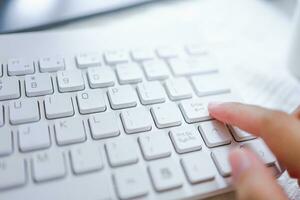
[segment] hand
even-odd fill
[[[214,104],[209,104],[208,108],[211,116],[221,121],[238,127],[257,136],[262,138],[277,158],[280,163],[284,166],[291,177],[298,179],[298,184],[300,184],[300,111],[299,109],[290,115],[286,113],[278,111],[270,110],[261,107],[248,105],[237,103],[226,103]],[[251,151],[244,149],[235,149],[229,154],[229,159],[232,169],[233,180],[237,190],[237,195],[238,199],[243,200],[254,199],[258,200],[269,199],[275,199],[282,200],[287,198],[281,187],[277,184],[276,179],[272,176],[270,172],[256,156]]]

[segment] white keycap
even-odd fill
[[[139,143],[141,147],[143,154],[146,160],[150,160],[167,157],[171,155],[171,145],[170,141],[168,137],[165,133],[159,132],[155,132],[149,134],[140,136],[139,139]]]
[[[135,49],[131,51],[131,53],[133,60],[137,61],[141,61],[153,59],[155,58],[155,55],[153,51],[149,49]]]
[[[115,84],[115,78],[114,73],[111,68],[107,67],[90,67],[92,68],[88,68],[88,73],[87,73],[89,84],[91,88],[100,88],[112,86]]]
[[[69,92],[74,91],[83,90],[85,87],[81,71],[77,70],[74,70],[70,71],[61,71],[57,72],[57,76],[58,86],[60,92]]]
[[[56,96],[51,96],[47,98],[44,100],[46,116],[49,120],[50,119],[65,117],[72,116],[74,113],[73,104],[71,98],[68,96],[58,95],[54,95]]]
[[[183,158],[182,158],[181,162],[186,175],[190,183],[194,184],[202,182],[209,181],[214,179],[216,174],[215,168],[212,161],[210,157],[206,152],[201,151],[194,154],[190,154]]]
[[[49,74],[47,73],[42,73],[44,74],[29,75],[25,76],[25,85],[26,95],[30,97],[36,96],[40,96],[50,94],[54,93],[53,92],[53,90],[51,78]]]
[[[185,48],[188,54],[193,55],[204,56],[208,54],[209,52],[207,48],[204,47],[206,46],[195,44],[189,44],[191,45],[187,45]]]
[[[4,120],[4,109],[2,105],[0,103],[0,127],[3,126],[5,121]]]
[[[107,64],[112,64],[112,65],[114,64],[128,62],[130,60],[128,52],[127,52],[123,50],[109,50],[111,51],[107,51],[104,53],[104,57]]]
[[[112,108],[115,109],[121,109],[126,108],[133,107],[137,105],[137,95],[135,90],[129,85],[123,85],[125,86],[113,87],[108,89],[108,95],[111,105]]]
[[[142,81],[143,75],[141,69],[139,65],[135,63],[126,63],[122,64],[118,64],[116,67],[116,71],[120,84],[132,84],[137,83]]]
[[[8,75],[12,76],[15,75],[23,75],[30,74],[34,73],[34,68],[33,61],[28,60],[24,59],[12,59],[8,60]]]
[[[71,149],[70,153],[72,166],[72,169],[75,174],[81,174],[85,173],[99,170],[103,168],[103,162],[101,156],[100,149],[98,146],[94,146],[89,144],[85,144],[80,146],[75,146],[75,147]]]
[[[144,107],[138,107],[136,108],[132,108],[125,110],[121,112],[121,116],[124,128],[126,133],[134,133],[147,131],[151,130],[152,126],[152,120],[151,115],[149,110]]]
[[[164,58],[168,58],[177,57],[179,54],[179,49],[178,49],[174,47],[161,47],[156,50],[156,51],[159,57]]]
[[[141,103],[145,105],[160,103],[165,102],[165,93],[163,88],[160,82],[156,81],[151,81],[153,82],[146,82],[138,84],[137,89],[140,99]]]
[[[49,147],[50,145],[50,138],[49,133],[48,126],[46,122],[38,122],[40,123],[28,124],[18,126],[19,146],[20,150],[24,152],[40,149],[44,149]]]
[[[276,162],[276,158],[266,145],[261,139],[257,139],[255,140],[254,140],[247,142],[242,145],[243,148],[247,148],[249,149],[257,155],[258,155],[261,160],[267,165],[269,166],[274,164]]]
[[[37,101],[33,99],[26,99],[22,100],[16,101],[11,101],[9,104],[9,115],[10,123],[13,124],[20,124],[25,123],[38,121],[40,118],[39,109]]]
[[[0,129],[0,156],[5,156],[11,154],[13,151],[12,134],[11,130],[7,127],[3,127],[1,128]]]
[[[112,167],[116,167],[131,164],[138,162],[138,147],[136,141],[131,138],[122,138],[116,140],[107,142],[106,144],[106,148],[109,160],[109,162]]]
[[[32,163],[33,167],[32,169],[33,177],[34,181],[39,182],[47,181],[60,178],[63,178],[66,174],[65,160],[64,155],[60,152],[53,152],[49,151],[47,152],[43,152],[34,154],[32,159]]]
[[[120,131],[118,127],[118,120],[114,112],[107,112],[105,113],[95,114],[89,117],[89,125],[91,130],[92,136],[95,139],[101,139],[110,137],[117,136],[120,134]]]
[[[210,59],[212,58],[206,56],[202,56],[200,60],[200,58],[189,59],[185,60],[181,59],[171,59],[169,62],[170,66],[172,71],[175,76],[186,76],[200,74],[204,74],[216,72],[218,71],[217,66],[216,68],[214,62],[213,64],[214,59]]]
[[[188,81],[184,78],[179,78],[175,79],[168,79],[165,83],[166,90],[170,99],[175,101],[176,100],[180,100],[190,98],[192,97],[192,90],[191,86]]]
[[[256,137],[247,132],[236,127],[229,126],[231,132],[235,140],[239,142],[250,140],[256,138]]]
[[[83,123],[80,119],[75,118],[71,118],[69,119],[65,119],[59,120],[55,122],[55,130],[57,142],[59,145],[63,145],[75,143],[82,142],[86,140],[86,136],[84,128]]]
[[[213,160],[220,174],[224,177],[230,176],[231,174],[231,167],[228,158],[230,150],[230,148],[228,147],[221,147],[214,149],[214,150],[211,154]]]
[[[199,131],[200,131],[205,142],[208,147],[214,147],[222,145],[230,144],[231,142],[231,138],[230,133],[227,127],[221,122],[215,120],[211,120],[213,121],[202,122],[199,127]]]
[[[169,77],[169,71],[168,67],[165,62],[156,60],[149,60],[151,61],[147,61],[143,62],[143,67],[148,80],[163,80]]]
[[[26,184],[26,180],[25,168],[25,164],[24,160],[16,158],[17,157],[10,157],[6,158],[0,159],[0,190],[9,189],[15,187],[19,187]]]
[[[100,66],[101,64],[101,55],[97,53],[81,53],[76,56],[76,60],[78,68],[85,68],[95,66]]]
[[[55,72],[60,70],[64,70],[65,68],[65,62],[63,57],[59,56],[47,56],[49,57],[44,57],[39,60],[39,65],[41,73],[42,72]]]
[[[193,127],[179,127],[171,129],[170,134],[170,136],[177,152],[180,153],[185,153],[193,151],[200,150],[202,147],[202,140],[199,132]]]
[[[160,128],[165,128],[175,126],[177,126],[181,124],[181,114],[179,109],[176,104],[172,103],[165,103],[167,104],[162,104],[153,106],[151,109],[152,114],[157,127]]]
[[[149,187],[149,183],[146,171],[144,171],[141,167],[137,166],[128,166],[119,169],[114,172],[114,178],[118,195],[120,199],[130,199],[135,198],[142,197],[148,194]]]
[[[230,92],[230,88],[227,85],[228,80],[224,79],[224,77],[222,78],[219,74],[215,73],[217,74],[208,74],[197,76],[193,76],[191,79],[193,85],[197,95],[201,97],[204,96],[219,94],[224,93],[228,93]]]
[[[77,99],[79,108],[79,112],[82,114],[85,114],[98,112],[102,112],[106,110],[106,107],[104,97],[102,91],[96,90],[89,90],[91,91],[78,92],[77,95]]]
[[[163,159],[165,160],[160,160],[153,162],[149,163],[149,169],[152,180],[153,181],[155,190],[160,192],[181,187],[182,185],[182,180],[180,174],[180,169],[178,165],[172,160],[168,159]]]
[[[180,108],[186,121],[189,123],[193,123],[197,122],[204,121],[211,119],[211,117],[209,114],[207,106],[207,103],[201,102],[202,101],[195,99],[191,99],[193,100],[185,100],[180,102]]]
[[[15,77],[7,77],[5,78],[1,78],[0,81],[0,100],[6,100],[15,99],[20,97],[20,93],[19,82],[17,78]]]

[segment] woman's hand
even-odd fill
[[[298,179],[298,184],[300,184],[300,110],[295,111],[294,113],[290,115],[286,113],[267,109],[261,107],[248,105],[237,103],[223,103],[219,104],[211,103],[208,108],[211,116],[221,121],[238,127],[257,136],[262,138],[277,158],[280,163],[286,168],[291,177]],[[287,198],[283,191],[269,171],[259,159],[251,152],[245,149],[235,149],[230,154],[229,158],[233,173],[233,178],[237,191],[237,195],[239,200],[254,199],[258,200],[267,199],[287,199]]]

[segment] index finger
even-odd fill
[[[224,122],[238,127],[244,130],[262,138],[276,156],[287,168],[291,176],[298,178],[300,177],[300,161],[298,153],[300,152],[300,136],[299,132],[300,128],[300,123],[296,118],[282,112],[266,109],[261,107],[237,103],[224,103],[220,104],[209,104],[209,111],[212,117]]]

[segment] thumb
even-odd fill
[[[287,198],[280,186],[276,183],[276,179],[271,173],[253,153],[246,149],[233,149],[229,156],[229,159],[232,169],[233,180],[236,187],[237,196],[239,200],[263,200],[267,199],[280,200],[287,200]]]

